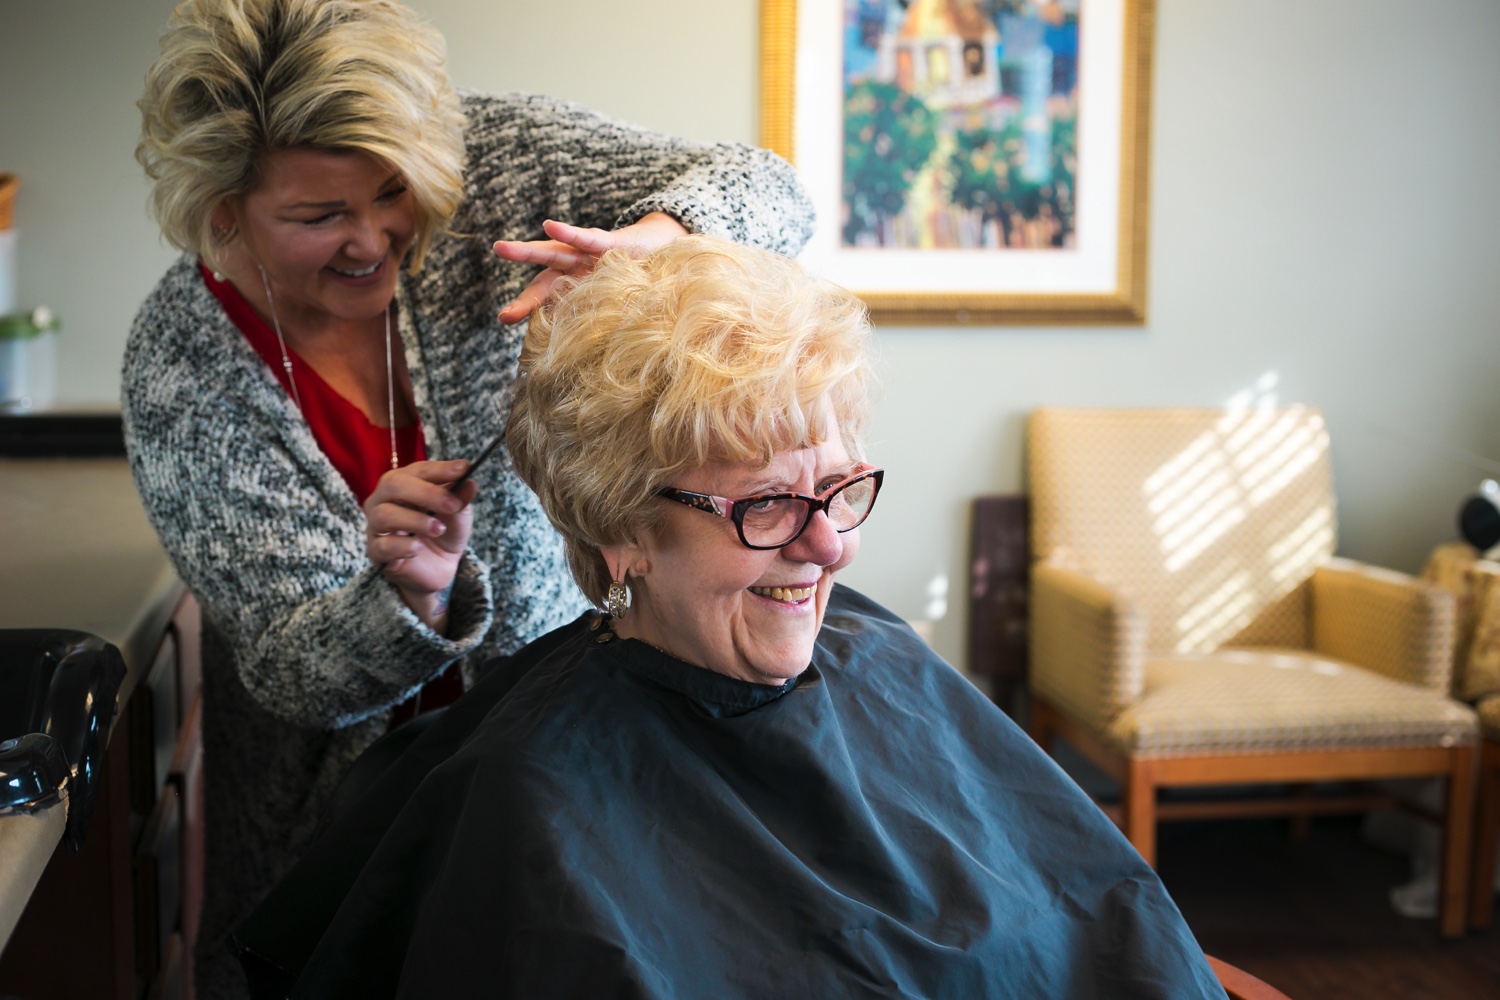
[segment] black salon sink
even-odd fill
[[[87,632],[55,629],[0,629],[0,815],[38,810],[56,802],[65,789],[70,799],[64,840],[74,850],[80,850],[96,797],[100,768],[117,711],[117,695],[127,670],[117,647]]]

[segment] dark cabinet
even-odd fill
[[[120,708],[101,767],[95,808],[79,852],[58,844],[0,957],[0,995],[32,1000],[191,998],[191,953],[202,890],[203,842],[200,716],[200,621],[196,602],[178,586],[169,619],[156,632],[153,656],[131,664]]]

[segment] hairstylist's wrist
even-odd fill
[[[454,584],[450,582],[448,586],[439,591],[414,590],[398,586],[398,592],[407,606],[426,626],[439,635],[445,635],[449,618],[449,605]]]

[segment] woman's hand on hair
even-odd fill
[[[465,461],[438,462],[428,461],[414,463],[384,474],[365,503],[367,557],[381,567],[385,576],[396,588],[407,605],[431,629],[442,634],[448,621],[448,597],[472,529],[472,500],[478,489],[472,479],[450,492],[449,486],[469,467]]]
[[[499,313],[499,321],[507,324],[516,323],[530,315],[549,297],[557,280],[565,275],[581,276],[590,272],[600,256],[609,250],[621,247],[635,247],[650,251],[689,232],[676,218],[661,212],[652,212],[632,224],[613,231],[577,227],[553,220],[546,221],[542,227],[550,239],[535,241],[498,241],[493,246],[495,254],[505,260],[540,265],[545,267],[514,300],[504,306]]]

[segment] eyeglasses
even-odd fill
[[[665,487],[657,491],[657,495],[708,513],[730,519],[735,525],[742,543],[749,548],[759,550],[775,549],[788,545],[801,535],[817,511],[824,511],[835,530],[842,533],[859,526],[870,514],[883,479],[883,469],[863,466],[853,476],[833,486],[820,498],[792,492],[762,494],[741,498],[727,498]]]

